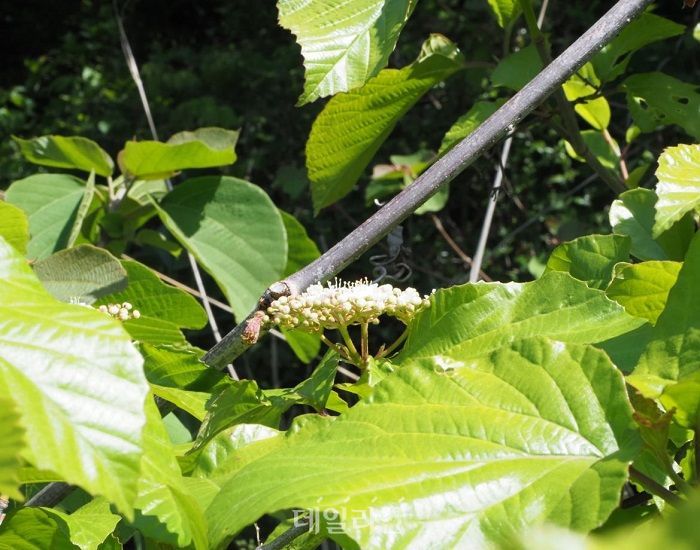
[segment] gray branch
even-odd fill
[[[544,101],[599,50],[608,43],[628,24],[644,10],[651,0],[621,0],[558,57],[473,132],[433,165],[417,179],[372,216],[314,262],[284,280],[271,286],[261,299],[258,309],[265,308],[271,297],[301,293],[312,284],[326,281],[337,274],[380,240],[394,227],[406,218],[443,186],[451,181],[498,141],[534,109]],[[222,369],[255,342],[256,338],[250,338],[247,327],[250,316],[229,333],[204,356],[204,361],[211,366]]]

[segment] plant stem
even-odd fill
[[[298,524],[283,533],[272,541],[268,543],[256,546],[256,550],[280,550],[284,548],[295,539],[309,532],[310,524],[308,518],[307,519],[298,521]]]
[[[361,357],[362,361],[366,366],[369,355],[369,342],[368,327],[368,323],[361,323]]]
[[[675,507],[682,505],[683,499],[663,486],[639,471],[633,467],[629,468],[630,479],[643,486],[646,491],[659,497],[671,505]]]
[[[271,296],[292,295],[302,292],[312,284],[330,279],[368,250],[442,187],[451,181],[504,136],[526,116],[553,93],[574,73],[650,4],[652,0],[621,0],[568,48],[474,131],[430,167],[417,179],[342,240],[309,265],[280,282],[274,284],[262,295],[260,308],[266,307]],[[215,368],[222,368],[250,347],[253,343],[241,339],[251,315],[230,332],[204,356],[203,361]],[[616,188],[624,189],[623,183],[615,181]]]
[[[575,111],[564,95],[563,90],[559,87],[552,93],[566,131],[565,136],[577,154],[585,159],[588,164],[598,175],[616,194],[626,190],[624,183],[616,174],[604,167],[586,145],[581,136]],[[547,67],[551,62],[551,57],[547,41],[539,26],[533,9],[531,0],[519,0],[529,33],[543,64]]]
[[[357,350],[351,338],[348,330],[346,326],[339,323],[338,330],[342,337],[348,350],[350,355],[350,359],[354,362],[357,367],[364,369],[366,365],[362,359],[360,354]]]
[[[408,326],[404,330],[390,346],[381,352],[380,357],[385,357],[394,352],[398,347],[400,345],[404,342],[408,335]]]

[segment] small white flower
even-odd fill
[[[300,327],[309,332],[319,332],[325,329],[330,329],[357,324],[378,324],[380,315],[387,315],[397,318],[407,324],[417,312],[429,305],[428,296],[421,297],[415,288],[399,289],[387,284],[381,286],[365,279],[351,283],[336,281],[325,286],[320,284],[312,285],[303,293],[292,298],[282,297],[271,304],[267,311],[266,321],[291,329]]]
[[[137,319],[141,317],[141,315],[139,311],[133,308],[132,304],[125,302],[121,304],[112,304],[100,305],[97,309],[101,312],[121,321],[125,321],[131,319]]]

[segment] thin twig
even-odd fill
[[[500,161],[497,166],[492,185],[492,189],[490,195],[476,250],[470,272],[469,281],[473,283],[478,281],[481,273],[481,268],[495,209],[500,193],[504,170],[507,164],[513,139],[512,134],[505,139],[502,147]]]
[[[256,546],[256,550],[280,550],[284,548],[295,539],[309,532],[310,524],[308,518],[296,522],[296,525],[283,533],[273,540],[268,543]]]
[[[470,165],[556,90],[601,48],[611,40],[650,4],[652,0],[620,0],[585,33],[475,130],[429,168],[425,172],[347,236],[312,263],[284,280],[270,286],[261,298],[259,309],[263,308],[277,296],[298,294],[312,284],[330,279],[368,250],[423,203]],[[255,317],[253,312],[231,331],[205,355],[204,361],[212,367],[221,368],[247,350],[257,339],[245,338],[248,322]]]
[[[434,225],[440,234],[450,247],[465,264],[468,268],[473,265],[473,260],[461,249],[448,232],[437,215],[433,214],[431,216]],[[484,271],[480,270],[481,278],[487,281],[493,281]]]
[[[113,9],[119,32],[121,46],[129,72],[137,88],[142,106],[148,123],[151,134],[154,140],[159,140],[158,134],[143,81],[141,77],[139,68],[132,50],[118,7],[117,0],[113,0]],[[210,304],[206,298],[207,294],[199,268],[193,254],[187,250],[188,260],[199,292],[202,297],[202,301],[214,338],[217,343],[223,340]],[[228,364],[227,368],[232,378],[239,380],[239,378],[232,364]],[[167,189],[171,191],[173,186],[170,180],[165,179]]]
[[[648,492],[661,498],[669,504],[675,507],[677,507],[683,504],[683,499],[663,486],[633,467],[629,468],[630,479],[639,484]]]

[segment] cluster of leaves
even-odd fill
[[[227,175],[188,177],[173,187],[170,180],[182,172],[232,165],[239,132],[208,127],[177,133],[166,141],[128,141],[114,160],[96,143],[85,138],[48,135],[14,142],[30,163],[72,171],[35,174],[11,183],[0,206],[0,492],[14,503],[0,530],[0,547],[118,548],[131,538],[171,547],[220,548],[266,513],[280,521],[270,541],[292,524],[287,510],[306,510],[313,529],[296,543],[312,549],[327,537],[348,548],[540,547],[542,538],[611,547],[623,536],[658,545],[698,543],[700,533],[686,521],[697,509],[700,384],[700,240],[696,223],[700,201],[700,145],[684,144],[667,148],[659,158],[654,190],[639,186],[652,165],[642,153],[632,160],[626,153],[643,134],[674,124],[696,140],[700,134],[696,88],[663,73],[627,74],[632,53],[647,44],[684,33],[683,26],[645,12],[563,86],[566,99],[588,127],[579,136],[598,161],[629,187],[609,206],[611,234],[583,236],[554,248],[541,276],[532,282],[463,284],[437,290],[408,327],[406,342],[397,354],[369,361],[357,384],[334,384],[341,359],[331,348],[308,377],[292,387],[265,389],[253,380],[235,380],[206,366],[182,330],[202,329],[208,317],[190,294],[162,282],[156,270],[121,255],[130,247],[149,246],[171,256],[190,254],[215,281],[237,319],[244,319],[266,287],[319,257],[318,249],[296,218],[278,209],[263,188]],[[360,0],[342,3],[279,1],[280,24],[295,33],[305,59],[306,81],[300,103],[334,94],[314,121],[305,150],[314,209],[318,211],[345,197],[361,178],[399,120],[425,95],[448,78],[471,69],[456,44],[440,34],[427,37],[416,60],[400,69],[384,68],[417,3]],[[446,132],[438,153],[393,157],[392,164],[376,170],[365,196],[382,200],[400,190],[481,123],[541,69],[542,61],[533,45],[504,57],[491,73],[484,95]],[[62,481],[78,488],[59,508],[20,506],[37,485]],[[621,149],[610,131],[609,89],[624,94],[631,122]],[[498,24],[510,32],[529,2],[488,2]],[[320,339],[287,331],[286,338],[299,359],[309,362],[319,354]],[[131,302],[142,315],[122,322],[100,312],[93,305]],[[624,515],[618,506],[623,487],[642,496],[632,511]],[[437,212],[449,204],[447,190],[421,207],[422,212]],[[579,541],[578,534],[623,524],[623,531]],[[653,536],[629,527],[643,519]],[[291,409],[302,411],[282,430]],[[571,158],[578,159],[582,150],[569,146]],[[543,105],[546,118],[558,115]]]

